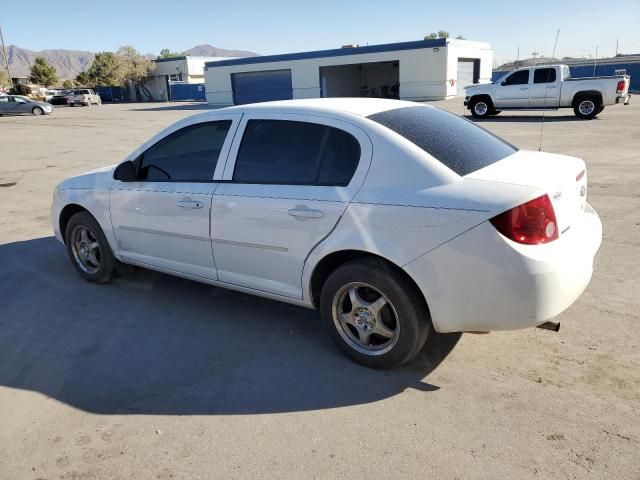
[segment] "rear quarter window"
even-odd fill
[[[437,108],[424,106],[416,106],[389,110],[371,115],[366,118],[382,125],[405,138],[426,152],[459,175],[463,176],[499,161],[516,152],[517,148],[468,120],[446,111]]]

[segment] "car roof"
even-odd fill
[[[240,113],[257,112],[264,113],[268,112],[279,113],[286,111],[293,113],[306,113],[321,112],[339,114],[349,114],[364,117],[384,111],[407,107],[414,107],[420,105],[414,102],[389,99],[346,97],[336,97],[334,98],[320,98],[287,100],[257,103],[230,107],[218,110],[229,111],[235,111]]]

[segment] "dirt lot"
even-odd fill
[[[142,270],[105,286],[88,285],[73,270],[62,247],[53,239],[48,217],[52,190],[65,177],[115,162],[162,127],[204,107],[196,105],[159,104],[155,105],[105,105],[99,108],[57,108],[51,117],[0,117],[0,479],[185,478],[640,478],[640,168],[640,106],[608,107],[596,121],[576,121],[569,110],[546,115],[544,150],[584,157],[589,169],[589,199],[603,219],[605,236],[594,277],[583,297],[560,317],[562,328],[558,334],[537,329],[486,335],[433,335],[416,363],[391,372],[369,371],[350,362],[332,346],[314,312]],[[539,115],[520,112],[485,121],[481,124],[522,148],[538,149]],[[440,106],[462,114],[461,100],[438,102]]]

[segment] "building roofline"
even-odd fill
[[[154,59],[154,62],[159,63],[173,61],[183,60],[187,59],[187,56],[183,55],[182,56],[168,57],[164,58],[160,58]]]
[[[300,60],[318,58],[335,57],[351,55],[393,51],[398,51],[439,47],[443,47],[447,45],[447,39],[434,39],[375,45],[355,47],[293,53],[240,58],[231,60],[226,60],[214,62],[206,62],[205,67],[214,67],[268,63],[283,61]]]

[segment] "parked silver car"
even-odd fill
[[[36,101],[24,96],[12,95],[0,95],[0,115],[11,114],[22,114],[43,115],[52,113],[53,107],[48,103]]]

